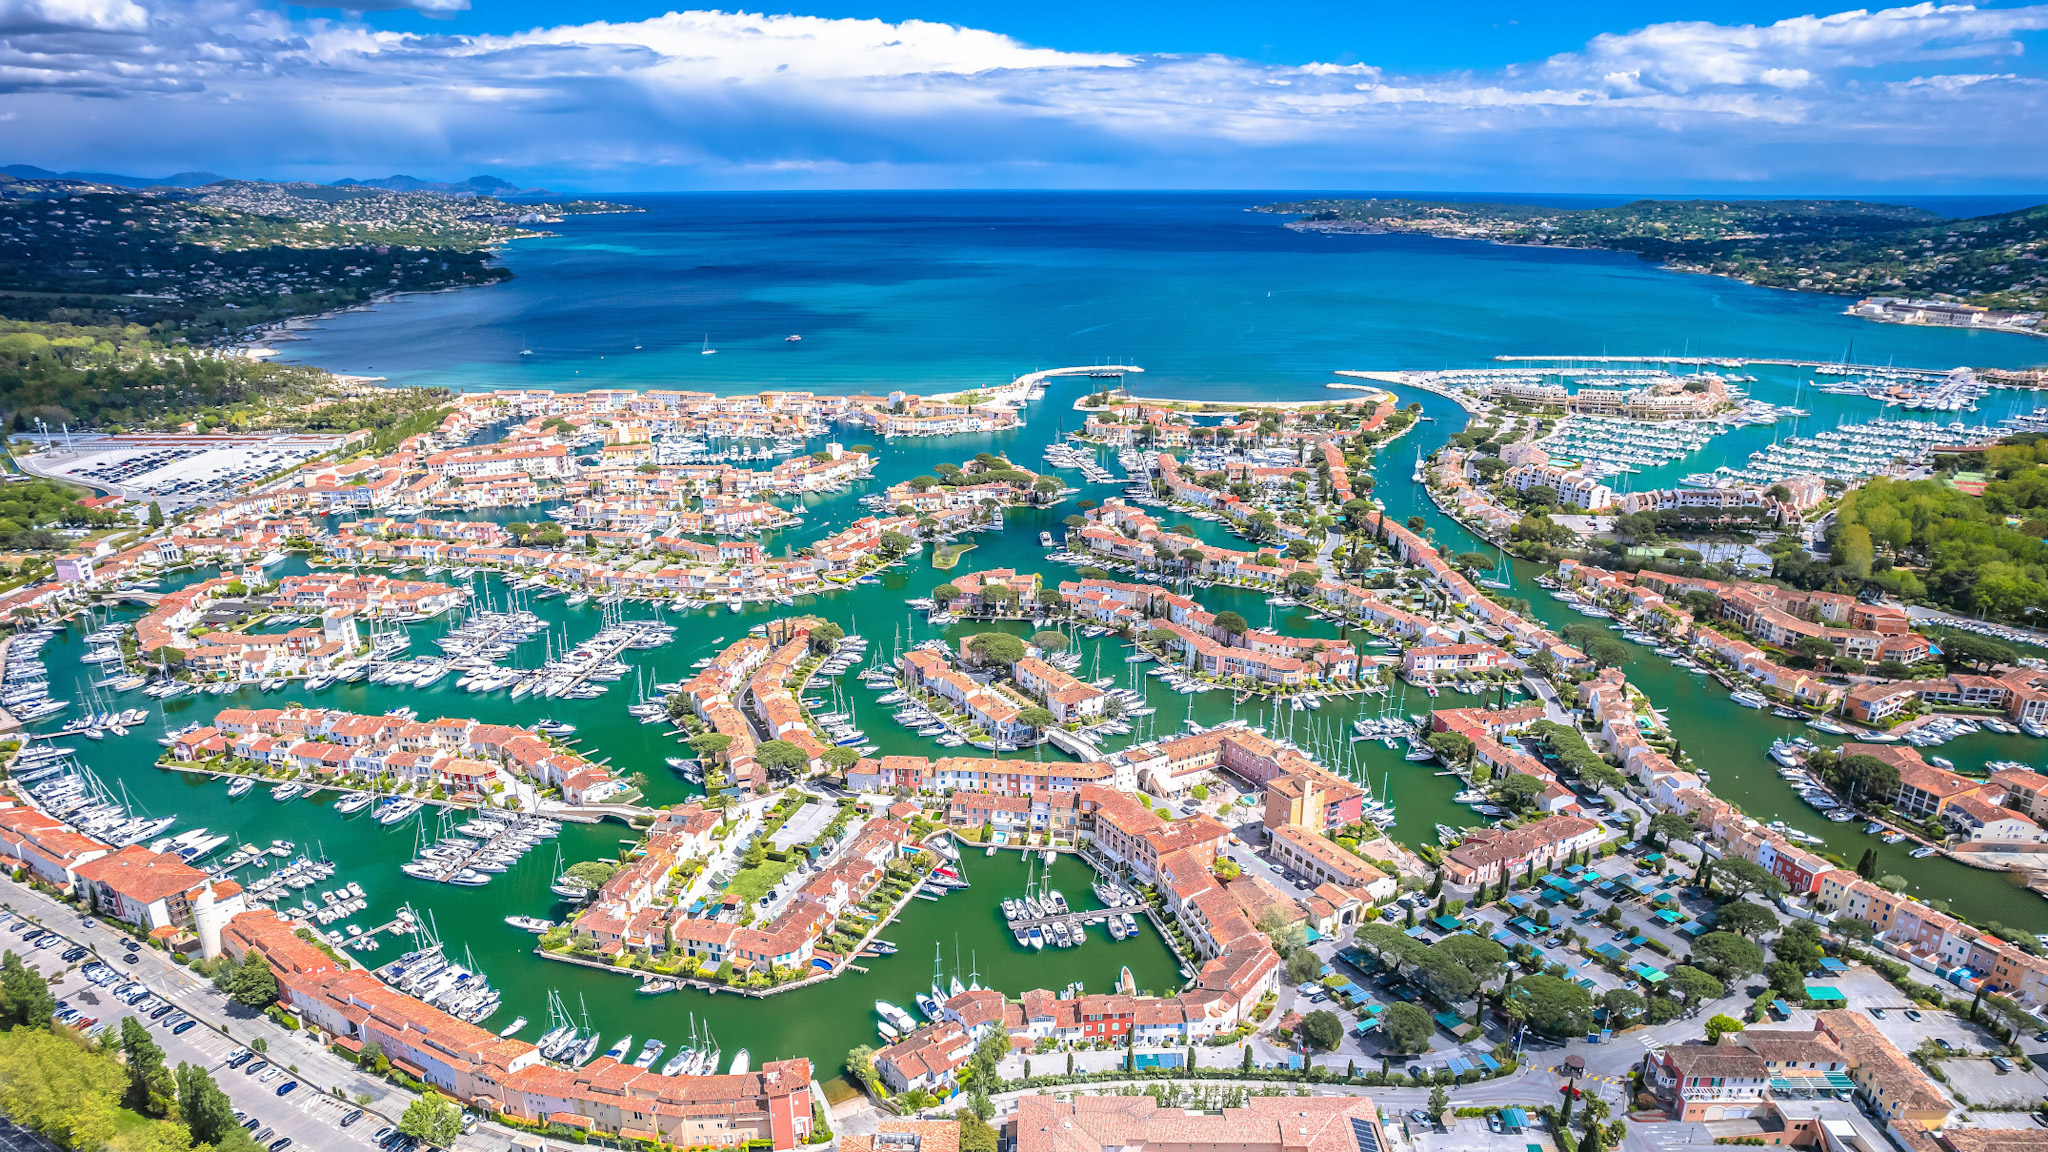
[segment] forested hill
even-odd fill
[[[518,237],[540,235],[539,227],[563,214],[631,209],[599,202],[513,205],[490,199],[374,188],[222,181],[192,189],[127,189],[72,180],[24,180],[0,176],[0,318],[104,326],[142,324],[166,339],[199,343],[220,339],[266,321],[357,304],[385,292],[487,284],[510,275],[489,262],[491,247]]]
[[[1262,205],[1256,210],[1301,216],[1287,225],[1298,230],[1365,233],[1402,232],[1513,243],[1627,251],[1685,270],[1728,275],[1766,286],[1850,295],[1951,296],[1987,307],[2034,311],[2048,303],[2048,205],[1956,221],[1914,207],[1845,200],[1732,201],[1643,200],[1608,208],[1570,209],[1499,203],[1448,203],[1396,198],[1373,199],[1321,199]]]

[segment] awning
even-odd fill
[[[1806,994],[1808,999],[1813,1001],[1846,1003],[1846,997],[1834,986],[1808,984],[1806,988]]]
[[[1457,1057],[1452,1057],[1447,1060],[1447,1066],[1453,1074],[1461,1075],[1466,1072],[1473,1070],[1473,1066],[1464,1059]]]
[[[1823,957],[1820,962],[1821,969],[1833,973],[1841,973],[1847,971],[1847,966],[1840,960],[1830,957]]]
[[[1500,1070],[1500,1066],[1499,1062],[1488,1054],[1481,1053],[1477,1055],[1477,1059],[1482,1066],[1489,1072],[1496,1072]]]
[[[1453,1030],[1463,1026],[1465,1022],[1462,1017],[1448,1011],[1442,1011],[1435,1014],[1433,1018],[1437,1024],[1447,1030]]]

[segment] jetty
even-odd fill
[[[1075,911],[1039,917],[1021,917],[1015,920],[1006,921],[1006,926],[1012,930],[1022,930],[1034,927],[1046,927],[1058,922],[1064,922],[1073,930],[1077,931],[1084,925],[1100,923],[1113,916],[1149,914],[1148,906],[1142,902],[1109,908]]]

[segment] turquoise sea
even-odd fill
[[[1845,299],[1762,289],[1720,278],[1670,273],[1628,254],[1530,249],[1413,237],[1329,237],[1288,232],[1281,217],[1247,212],[1271,193],[805,193],[680,195],[627,198],[646,212],[565,219],[552,237],[512,243],[503,256],[517,278],[494,288],[408,297],[319,322],[306,341],[281,345],[288,358],[401,383],[463,387],[681,387],[728,391],[787,386],[829,391],[898,387],[933,391],[1001,381],[1030,369],[1107,361],[1143,365],[1146,394],[1309,397],[1339,368],[1389,369],[1481,365],[1500,354],[1744,354],[1942,367],[2048,363],[2048,340],[2005,334],[1931,331],[1873,324],[1840,315]]]

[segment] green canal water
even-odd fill
[[[433,812],[392,829],[331,810],[332,795],[278,804],[261,788],[232,801],[218,781],[153,767],[159,734],[231,706],[278,706],[291,702],[376,714],[406,704],[425,716],[473,716],[488,722],[530,723],[544,716],[576,724],[580,750],[624,774],[645,773],[648,804],[681,803],[696,792],[663,764],[680,749],[658,726],[639,725],[626,712],[637,681],[630,675],[596,701],[540,701],[460,692],[450,677],[427,689],[359,684],[186,698],[152,706],[153,720],[126,739],[66,738],[86,764],[143,810],[248,840],[290,839],[339,863],[338,881],[360,882],[371,904],[358,925],[382,924],[404,902],[430,918],[456,954],[467,949],[505,995],[493,1028],[527,1015],[529,1038],[544,1026],[546,993],[556,989],[610,1039],[624,1032],[684,1043],[694,1021],[714,1032],[728,1056],[745,1046],[756,1060],[808,1055],[824,1077],[836,1073],[848,1048],[876,1041],[872,1003],[881,998],[907,1007],[932,980],[935,949],[944,970],[1012,994],[1081,981],[1090,991],[1108,990],[1127,965],[1141,988],[1163,992],[1179,985],[1175,960],[1148,923],[1138,939],[1115,944],[1097,930],[1082,949],[1033,952],[1017,947],[1002,924],[999,901],[1022,890],[1027,866],[1016,853],[967,857],[962,866],[973,887],[933,902],[915,901],[885,934],[901,951],[824,985],[759,1000],[691,991],[640,997],[631,978],[544,960],[532,954],[533,937],[502,923],[507,914],[562,915],[547,886],[556,873],[555,853],[545,846],[482,889],[451,888],[400,874],[420,835],[434,836]],[[1847,824],[1828,824],[1797,799],[1762,753],[1771,739],[1803,728],[1729,702],[1725,689],[1643,652],[1626,671],[1669,714],[1672,728],[1720,793],[1763,820],[1782,819],[1826,837],[1828,851],[1853,862],[1867,846],[1921,895],[1946,899],[1967,916],[2048,932],[2048,904],[2002,877],[1937,859],[1916,860]],[[1436,823],[1472,824],[1478,818],[1450,800],[1459,783],[1380,745],[1345,741],[1350,719],[1387,710],[1404,715],[1478,700],[1453,694],[1334,703],[1315,713],[1234,708],[1225,693],[1184,697],[1133,671],[1115,642],[1078,639],[1087,674],[1136,681],[1158,712],[1132,738],[1240,716],[1323,752],[1334,769],[1370,783],[1400,811],[1392,833],[1407,844],[1433,843]],[[814,612],[870,638],[881,657],[937,634],[955,638],[992,625],[956,625],[942,634],[903,604],[948,578],[929,566],[929,551],[870,584],[780,607],[687,613],[675,644],[622,655],[648,683],[685,679],[694,660],[717,651],[760,621],[793,611]],[[1082,385],[1059,382],[1021,429],[998,436],[885,444],[876,476],[849,492],[805,498],[810,522],[766,540],[772,550],[801,547],[861,513],[856,497],[985,450],[1003,452],[1025,467],[1042,470],[1041,450],[1078,421],[1069,407]],[[1478,544],[1405,479],[1414,451],[1433,451],[1464,419],[1454,404],[1416,393],[1430,417],[1389,448],[1378,495],[1394,516],[1422,515],[1452,552]],[[1011,510],[1006,533],[983,535],[956,572],[1002,567],[1041,572],[1048,584],[1072,577],[1072,568],[1046,560],[1036,538],[1075,510],[1071,501],[1053,508]],[[1235,589],[1197,590],[1211,610],[1231,609],[1294,634],[1339,637],[1350,631]],[[838,690],[883,752],[938,756],[946,750],[894,725],[874,694],[849,677]],[[79,699],[93,669],[79,661],[85,627],[75,624],[44,650],[56,694]],[[625,825],[566,825],[558,842],[565,862],[615,856],[630,840]],[[553,599],[528,604],[552,623],[553,644],[580,642],[602,626],[599,609]],[[1944,754],[1961,761],[2007,758],[2038,762],[2041,748],[2027,738],[1984,735],[1950,744]],[[1514,587],[1554,627],[1579,619],[1529,582],[1540,570],[1516,561]],[[1062,858],[1053,879],[1078,906],[1095,906],[1085,865]],[[447,620],[415,625],[413,652],[429,652]],[[536,636],[513,659],[526,667],[543,661],[550,640]],[[1164,516],[1220,543],[1229,541],[1214,525]],[[479,588],[494,605],[511,595],[492,577]],[[1098,501],[1118,490],[1065,477]],[[390,945],[363,958],[374,964],[397,955]],[[304,571],[296,556],[273,572]],[[652,614],[650,605],[627,605],[628,615]],[[1028,755],[1066,758],[1048,746]]]

